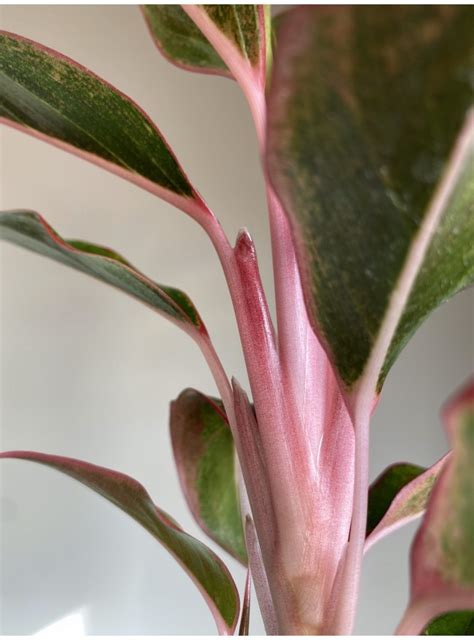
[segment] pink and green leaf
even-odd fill
[[[0,121],[78,155],[126,179],[155,194],[199,220],[211,214],[191,184],[161,133],[147,115],[129,98],[84,67],[59,53],[20,36],[2,31],[0,37]]]
[[[248,563],[247,558],[235,464],[235,453],[231,431],[221,400],[208,397],[192,389],[185,389],[171,405],[170,416],[170,430],[174,456],[182,488],[189,507],[199,525],[214,541],[244,564]]]
[[[448,405],[444,413],[445,424],[453,450],[451,458],[443,469],[432,491],[425,516],[413,544],[411,552],[411,587],[410,602],[399,630],[399,634],[420,633],[427,624],[437,616],[457,610],[474,609],[474,475],[472,471],[474,455],[474,381],[471,381]]]
[[[102,467],[71,458],[28,451],[13,451],[0,454],[0,458],[20,459],[27,460],[45,465],[72,477],[114,504],[140,524],[157,540],[162,544],[188,573],[205,599],[215,619],[219,632],[224,635],[232,635],[236,627],[239,613],[239,597],[234,581],[222,561],[206,546],[182,530],[178,524],[167,514],[155,506],[149,495],[141,484],[127,475]]]
[[[180,5],[143,5],[142,11],[154,42],[162,54],[171,62],[178,66],[191,71],[221,75],[228,77],[232,76],[226,65],[206,38]]]
[[[124,292],[162,314],[189,332],[207,334],[205,327],[195,307],[186,294],[175,288],[157,284],[136,269],[124,258],[113,250],[87,242],[75,240],[65,240],[58,235],[39,214],[31,211],[12,211],[0,212],[0,238],[47,257],[87,274]]]
[[[271,24],[268,6],[258,5],[182,5],[188,15],[211,44],[224,62],[244,92],[254,119],[260,143],[263,143],[265,117],[265,92],[267,69],[269,65],[271,49]]]
[[[367,526],[367,536],[364,549],[367,550],[380,539],[402,526],[423,515],[435,482],[445,465],[449,459],[449,453],[429,469],[406,463],[398,463],[389,467],[374,481],[369,490]]]
[[[472,87],[469,80],[473,48],[471,8],[450,6],[388,7],[305,7],[292,10],[282,18],[275,55],[269,101],[268,164],[271,180],[289,215],[309,314],[313,325],[330,355],[349,394],[356,395],[361,388],[372,396],[379,389],[395,357],[425,317],[441,303],[474,279],[474,244],[472,158],[473,118],[467,115],[472,101]]]

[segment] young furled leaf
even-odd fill
[[[473,115],[467,115],[472,101],[470,74],[473,46],[471,8],[450,6],[386,7],[306,7],[292,10],[283,18],[275,54],[269,102],[268,159],[269,174],[290,218],[307,306],[314,327],[329,352],[353,405],[357,396],[363,394],[366,414],[396,355],[423,319],[438,305],[474,279],[473,152]]]
[[[393,531],[419,517],[424,513],[434,484],[449,458],[450,454],[448,454],[428,469],[406,463],[398,463],[387,468],[375,481],[370,487],[369,492],[367,527],[367,536],[365,544],[365,552],[379,540]]]
[[[162,135],[152,121],[132,100],[84,67],[59,53],[18,35],[0,31],[0,121],[84,158],[142,187],[181,209],[200,222],[212,215],[189,181]]]
[[[444,412],[446,428],[453,447],[452,456],[442,471],[432,491],[425,516],[413,544],[411,552],[411,586],[410,603],[398,630],[399,634],[419,634],[431,620],[442,614],[458,610],[474,609],[474,475],[472,471],[474,455],[474,381],[471,381],[448,405]]]
[[[193,389],[185,389],[171,405],[170,416],[170,430],[175,460],[182,488],[188,504],[197,522],[206,533],[222,547],[245,565],[247,559],[235,465],[235,455],[232,434],[221,401],[204,395]]]
[[[188,573],[204,597],[215,619],[219,632],[224,635],[233,634],[237,624],[239,612],[239,597],[234,581],[222,561],[206,546],[185,532],[180,527],[168,514],[156,507],[142,485],[132,478],[124,474],[102,467],[71,458],[28,451],[11,451],[0,453],[0,458],[20,459],[27,460],[45,465],[72,477],[110,501],[138,522],[162,544]]]
[[[142,11],[152,37],[159,50],[170,62],[190,71],[220,75],[231,78],[232,76],[226,65],[206,38],[180,5],[143,5]]]
[[[189,333],[208,335],[205,327],[195,307],[186,294],[177,289],[157,284],[136,269],[118,253],[107,248],[83,241],[62,239],[38,213],[20,210],[0,212],[0,238],[55,260],[109,284],[132,296],[162,314]]]

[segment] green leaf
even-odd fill
[[[247,94],[254,93],[255,87],[264,88],[266,79],[267,57],[270,53],[271,43],[269,8],[261,5],[183,5],[186,12],[218,53],[239,83]]]
[[[416,465],[405,463],[394,464],[386,469],[375,481],[371,486],[369,490],[367,527],[365,547],[366,551],[377,541],[405,524],[422,515],[426,508],[434,484],[451,455],[447,454],[429,469],[425,469]]]
[[[50,49],[14,34],[0,31],[0,120],[5,123],[74,153],[131,181],[195,216],[209,214],[160,132],[146,114],[125,95],[77,63]]]
[[[171,404],[170,419],[170,427],[173,450],[182,488],[190,508],[199,525],[213,540],[244,564],[248,563],[240,507],[240,502],[236,476],[234,446],[231,432],[221,400],[208,397],[192,389],[187,389]]]
[[[143,5],[142,11],[153,39],[155,43],[164,56],[175,64],[188,70],[223,75],[231,78],[230,71],[213,47],[180,5]]]
[[[274,61],[269,104],[268,166],[272,180],[290,218],[307,305],[312,323],[330,354],[346,389],[353,393],[364,385],[373,393],[382,385],[386,372],[409,337],[434,307],[474,280],[474,195],[472,137],[473,119],[466,116],[472,102],[472,8],[459,6],[347,7],[306,7],[292,10],[282,19]]]
[[[457,611],[440,616],[431,622],[424,630],[422,635],[445,635],[468,636],[474,635],[474,611]]]
[[[457,610],[461,611],[472,610],[474,603],[474,477],[473,469],[474,451],[474,379],[450,401],[444,412],[444,420],[453,451],[431,493],[426,513],[412,546],[411,555],[411,573],[410,602],[398,631],[402,633],[419,633],[437,616]]]
[[[206,334],[206,330],[198,313],[190,299],[180,290],[157,284],[148,278],[135,268],[119,254],[108,248],[77,240],[63,240],[47,223],[39,214],[29,211],[0,211],[0,238],[50,258],[75,269],[92,276],[117,288],[132,296],[186,329]]]
[[[367,536],[371,533],[380,522],[388,510],[392,502],[396,496],[403,487],[422,474],[426,469],[420,466],[408,463],[398,463],[387,468],[382,473],[369,488],[367,527]]]
[[[130,516],[140,524],[156,539],[163,545],[188,573],[206,600],[213,614],[220,632],[224,634],[232,634],[236,626],[239,612],[239,597],[233,580],[224,564],[209,548],[185,532],[181,528],[168,514],[156,507],[142,485],[132,478],[124,474],[102,467],[71,458],[26,451],[13,451],[0,454],[0,458],[11,458],[28,460],[48,466],[73,478],[98,493]]]

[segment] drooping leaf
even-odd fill
[[[232,77],[226,65],[206,38],[180,5],[143,5],[142,11],[153,39],[158,48],[165,57],[173,63],[188,70],[221,75],[228,77]]]
[[[265,87],[267,60],[267,55],[270,49],[270,41],[271,33],[269,8],[262,5],[182,5],[185,11],[212,45],[249,98],[257,86],[261,90]]]
[[[193,580],[205,599],[215,619],[219,632],[226,635],[233,633],[237,623],[239,611],[239,596],[231,576],[222,561],[206,546],[185,532],[180,527],[168,514],[156,507],[142,485],[132,478],[124,474],[75,459],[35,452],[21,451],[0,453],[0,458],[22,459],[46,465],[71,477],[98,493],[121,509],[140,524],[163,545],[187,572]]]
[[[125,95],[85,68],[55,51],[17,35],[2,31],[0,35],[0,121],[76,154],[131,181],[185,211],[197,219],[211,215],[190,183],[161,133],[146,114]]]
[[[423,514],[435,481],[449,458],[449,453],[429,469],[407,463],[398,463],[389,467],[374,481],[369,490],[367,529],[367,536],[365,546],[365,550],[369,549],[373,544],[386,535]]]
[[[248,563],[240,507],[235,465],[235,454],[232,436],[221,400],[208,397],[192,389],[185,389],[171,405],[170,418],[170,429],[174,455],[183,491],[193,515],[203,530],[222,547],[244,564]]]
[[[269,101],[268,158],[269,174],[290,218],[307,305],[313,326],[331,355],[346,389],[355,394],[362,386],[372,394],[380,387],[391,363],[416,328],[434,307],[468,284],[474,277],[474,252],[472,141],[473,118],[466,115],[472,102],[471,72],[473,44],[471,7],[440,6],[348,7],[305,7],[290,11],[283,19],[276,48]]]
[[[440,616],[431,622],[425,629],[422,635],[445,635],[466,636],[470,636],[474,635],[474,611],[457,611]]]
[[[119,254],[110,249],[82,241],[62,239],[47,223],[40,215],[34,212],[20,210],[0,212],[0,238],[55,260],[61,263],[92,276],[121,290],[139,300],[189,331],[193,329],[205,334],[206,330],[198,313],[190,299],[180,290],[157,284],[137,270]]]
[[[425,516],[413,544],[411,552],[411,585],[410,602],[399,629],[400,633],[420,633],[434,617],[458,610],[474,610],[474,476],[473,471],[474,449],[474,381],[471,381],[448,405],[444,413],[445,424],[453,449],[451,458],[443,469],[432,491]]]

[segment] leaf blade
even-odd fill
[[[186,176],[161,133],[147,115],[126,96],[84,67],[59,53],[40,44],[9,32],[0,31],[1,62],[0,67],[0,121],[76,154],[131,181],[198,218],[210,213]]]
[[[226,65],[209,42],[182,8],[178,5],[142,5],[142,12],[152,37],[159,50],[170,62],[190,71],[221,75],[225,77],[232,77]]]
[[[223,548],[245,565],[247,561],[246,547],[240,508],[240,502],[236,478],[234,446],[230,429],[222,404],[219,400],[208,397],[192,389],[185,389],[171,405],[170,412],[170,430],[174,456],[182,488],[193,516],[204,531]]]
[[[471,14],[462,8],[386,7],[379,11],[371,7],[313,8],[294,9],[284,18],[275,58],[270,104],[268,164],[271,178],[291,220],[305,296],[312,323],[332,357],[347,392],[356,396],[363,376],[369,377],[372,394],[379,390],[396,350],[435,305],[465,285],[456,278],[439,296],[416,296],[412,309],[425,302],[416,319],[390,347],[412,289],[407,259],[418,269],[433,230],[430,226],[435,217],[433,190],[448,163],[454,141],[472,103],[467,71],[472,42],[467,24]],[[461,256],[467,263],[460,277],[471,281],[474,276],[474,258],[470,251]],[[439,244],[447,241],[454,224],[452,219]],[[471,159],[465,149],[460,174]],[[463,130],[469,133],[472,122]]]
[[[239,599],[236,587],[226,567],[214,553],[203,544],[182,530],[170,516],[155,506],[143,486],[130,476],[102,467],[71,458],[28,451],[12,451],[0,453],[2,459],[22,459],[48,466],[67,475],[80,482],[114,504],[138,522],[166,548],[188,573],[200,590],[213,614],[220,633],[232,634],[236,626],[239,612]]]
[[[387,468],[374,482],[369,489],[369,496],[367,526],[367,534],[364,551],[366,551],[381,538],[423,514],[425,510],[434,484],[449,458],[448,454],[427,470],[417,465],[405,463],[398,463]]]
[[[426,513],[412,546],[410,563],[411,575],[410,601],[399,629],[400,633],[420,633],[427,624],[437,616],[458,610],[474,609],[474,551],[472,543],[474,536],[474,476],[472,472],[472,461],[474,454],[474,381],[471,380],[449,403],[444,412],[444,421],[453,450],[451,458],[440,475],[431,494]]]
[[[198,313],[190,299],[182,292],[177,289],[156,284],[136,269],[117,252],[101,246],[81,241],[66,241],[59,236],[37,212],[19,210],[0,212],[0,237],[22,247],[53,259],[111,285],[121,290],[149,306],[188,331],[196,331],[206,334],[206,330]]]

